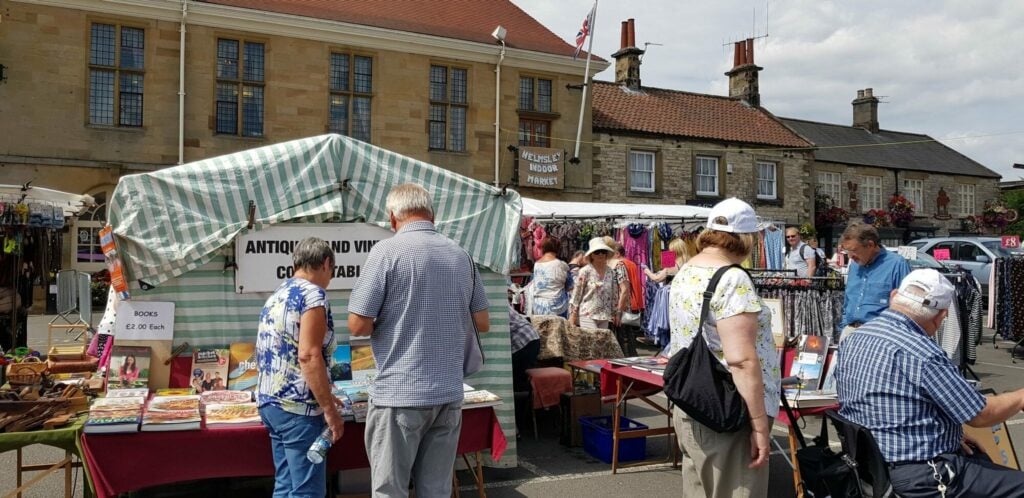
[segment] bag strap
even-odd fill
[[[722,276],[731,268],[738,268],[744,271],[743,267],[737,264],[732,264],[726,266],[720,267],[712,277],[706,289],[703,294],[703,299],[698,329],[697,333],[697,337],[701,337],[703,333],[707,315],[710,309],[710,302],[713,295]]]
[[[470,272],[472,283],[472,289],[469,304],[469,308],[471,321],[474,331],[475,340],[480,351],[481,363],[486,363],[486,357],[482,347],[478,328],[477,328],[471,307],[472,307],[473,298],[475,297],[476,281],[476,266],[472,256],[467,252],[467,257],[469,258],[470,266]]]

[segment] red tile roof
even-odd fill
[[[791,131],[764,109],[750,107],[737,99],[726,97],[645,87],[638,92],[630,91],[615,83],[595,81],[593,88],[593,130],[598,131],[625,131],[667,136],[688,137],[732,142],[790,147],[810,147],[810,144]]]
[[[507,47],[552,54],[571,56],[575,48],[553,33],[528,14],[508,0],[255,0],[199,0],[208,3],[382,28],[490,44],[496,43],[490,33],[500,24],[508,30],[506,42]]]

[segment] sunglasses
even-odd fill
[[[800,236],[796,235],[787,235],[786,238],[789,239],[793,238],[797,238]]]

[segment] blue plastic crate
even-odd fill
[[[613,435],[613,416],[593,416],[591,417],[580,417],[584,450],[590,455],[601,460],[606,463],[612,463]],[[619,443],[619,462],[642,460],[646,458],[646,436],[632,439],[622,439]],[[620,433],[639,430],[645,430],[649,427],[626,417],[620,417],[619,423]]]

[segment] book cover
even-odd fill
[[[333,363],[330,368],[330,377],[331,381],[352,380],[352,360],[351,347],[347,344],[341,344],[336,347],[333,356]]]
[[[106,394],[105,398],[142,398],[144,401],[149,395],[149,390],[146,388],[131,388],[129,389],[109,389]]]
[[[192,367],[192,374],[190,385],[197,393],[213,390],[222,390],[227,389],[228,363],[228,349],[222,348],[195,348],[193,352]]]
[[[229,404],[211,404],[206,406],[206,424],[208,428],[227,427],[234,427],[255,425],[259,425],[262,423],[257,407],[257,403],[251,403]]]
[[[464,392],[463,409],[483,407],[490,406],[494,406],[502,404],[502,399],[498,396],[486,390],[475,390],[477,391]]]
[[[243,391],[255,391],[258,383],[258,374],[254,343],[232,343],[229,348],[229,365],[227,377],[227,388],[230,390]]]
[[[109,433],[119,433],[138,432],[145,398],[141,397],[119,397],[107,398],[96,398],[90,406],[88,418],[82,431],[90,434]]]
[[[359,380],[348,380],[346,381],[337,381],[333,383],[334,389],[348,397],[353,403],[368,401],[369,397],[368,388],[369,390],[369,385],[367,382]]]
[[[829,343],[829,338],[824,336],[802,335],[788,375],[800,378],[799,390],[815,390],[819,389],[823,371],[823,367],[827,354]]]
[[[155,396],[185,396],[192,395],[196,394],[192,388],[162,388],[155,391]]]
[[[375,360],[370,344],[366,341],[357,342],[353,341],[350,345],[351,349],[351,361],[352,379],[371,383],[377,372]]]
[[[106,373],[107,389],[128,388],[148,388],[148,381],[150,366],[151,349],[147,346],[124,346],[115,344],[111,350],[111,359]]]
[[[203,405],[208,407],[214,404],[226,405],[229,404],[243,404],[252,402],[252,392],[248,391],[239,391],[224,390],[220,391],[208,391],[201,394],[201,401]]]
[[[368,402],[352,402],[352,408],[355,422],[360,423],[365,422],[368,410]]]
[[[199,430],[201,423],[200,408],[200,395],[190,396],[158,396],[151,399],[142,419],[141,431]]]
[[[835,372],[838,361],[837,352],[837,348],[833,347],[829,351],[829,355],[827,359],[827,364],[824,377],[822,381],[820,390],[822,394],[831,394],[835,395],[837,393]]]

